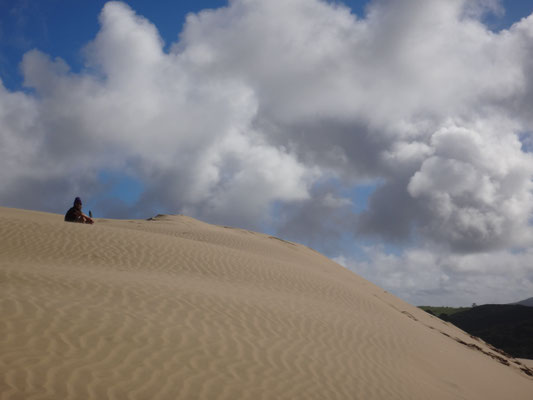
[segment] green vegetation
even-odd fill
[[[496,347],[505,351],[514,357],[533,359],[533,307],[529,307],[520,305],[483,305],[471,309],[467,311],[449,316],[448,321],[452,323],[472,335],[477,336]]]
[[[533,308],[521,305],[483,305],[474,307],[442,307],[422,306],[418,307],[427,312],[453,324],[470,334],[479,337],[494,346],[506,352],[514,357],[533,359]]]

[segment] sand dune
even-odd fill
[[[506,355],[450,325],[402,301],[305,246],[244,230],[210,225],[184,216],[160,216],[147,221],[98,220],[93,226],[65,223],[59,215],[0,207],[0,286],[1,316],[0,355],[0,399],[429,399],[496,399],[531,400],[533,396],[533,373],[525,364]]]

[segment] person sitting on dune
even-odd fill
[[[82,209],[82,202],[80,198],[76,197],[74,201],[74,205],[67,212],[65,216],[64,220],[68,222],[73,222],[93,224],[94,223],[93,219],[83,214]]]

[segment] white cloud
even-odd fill
[[[21,93],[11,93],[5,89],[0,81],[0,125],[2,129],[0,129],[0,160],[2,160],[2,168],[0,168],[0,181],[4,183],[9,183],[16,173],[20,174],[24,174],[25,167],[24,163],[36,155],[39,144],[39,133],[36,126],[36,122],[38,115],[35,100]]]
[[[501,251],[471,255],[455,255],[439,252],[434,249],[425,248],[408,250],[399,255],[391,253],[380,247],[367,247],[365,262],[341,255],[333,260],[415,305],[432,305],[467,306],[473,303],[481,304],[492,303],[509,303],[530,297],[533,290],[533,253],[531,249],[521,252]]]
[[[478,127],[483,132],[453,125],[442,128],[431,137],[432,155],[426,158],[418,170],[412,177],[407,188],[412,197],[423,200],[423,208],[429,214],[429,218],[422,227],[423,231],[440,241],[448,243],[455,249],[466,251],[516,245],[526,245],[531,239],[529,220],[533,207],[531,172],[533,168],[533,159],[530,154],[524,154],[517,136],[494,123],[489,126]]]
[[[122,3],[112,2],[105,5],[100,18],[101,29],[95,40],[86,47],[87,66],[91,68],[81,74],[72,74],[62,59],[53,60],[36,50],[26,53],[22,64],[26,84],[36,90],[38,98],[20,93],[6,95],[34,103],[37,110],[40,145],[31,175],[44,165],[48,166],[42,179],[77,174],[79,179],[85,180],[104,169],[126,169],[146,183],[148,191],[141,196],[140,207],[153,208],[153,203],[164,204],[165,208],[184,211],[206,218],[252,224],[263,217],[272,201],[289,201],[307,198],[308,180],[314,175],[313,169],[305,168],[284,146],[271,146],[253,125],[258,106],[255,92],[238,77],[224,77],[202,74],[187,54],[167,54],[162,51],[163,44],[155,27]],[[26,133],[22,127],[10,135],[6,142]],[[15,173],[13,177],[23,185],[23,177]],[[54,191],[57,199],[66,195]],[[5,193],[16,191],[9,186]],[[22,108],[17,114],[27,113]],[[28,192],[24,191],[19,196],[26,196]]]
[[[502,16],[505,14],[505,10],[502,4],[502,0],[473,0],[465,3],[464,15],[470,18],[479,19],[483,17],[486,14],[492,13],[498,16]]]

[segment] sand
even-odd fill
[[[240,229],[210,225],[185,216],[159,216],[151,220],[98,220],[92,225],[65,223],[61,215],[0,207],[0,281],[1,321],[0,350],[0,399],[411,399],[496,399],[531,400],[533,396],[533,372],[520,361],[500,353],[482,341],[406,303],[309,248],[266,235]]]
[[[533,360],[529,359],[519,359],[521,358],[517,359],[519,361],[525,366],[533,370]]]

